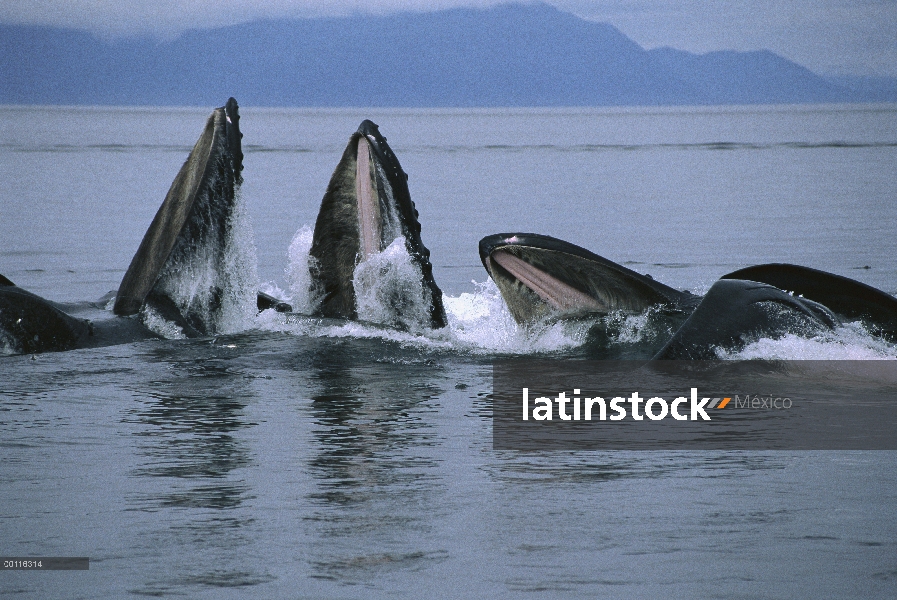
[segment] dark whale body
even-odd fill
[[[639,313],[658,306],[688,315],[668,341],[653,355],[653,359],[715,359],[718,349],[739,351],[747,344],[763,337],[781,337],[789,333],[806,336],[833,329],[844,321],[862,320],[873,332],[892,340],[897,339],[897,299],[879,290],[848,278],[801,266],[782,264],[761,265],[742,269],[726,275],[714,284],[703,298],[671,288],[570,243],[543,235],[515,233],[486,236],[480,243],[480,254],[485,268],[495,282],[515,319],[522,324],[549,318],[567,318],[585,314]]]
[[[230,229],[236,191],[242,180],[240,173],[243,159],[237,102],[231,97],[225,106],[212,112],[200,137],[177,176],[130,264],[117,293],[112,316],[104,309],[105,303],[60,304],[49,301],[16,286],[0,274],[0,351],[16,353],[33,353],[110,345],[157,337],[134,316],[145,307],[151,307],[156,313],[179,326],[187,336],[214,334],[221,301],[221,289],[202,290],[187,302],[172,295],[166,287],[173,275],[165,271],[177,271],[193,255],[201,253],[214,263],[222,261]],[[259,305],[267,304],[267,299],[260,297]]]
[[[717,348],[733,351],[741,350],[749,343],[763,337],[780,337],[787,333],[807,336],[831,329],[840,324],[838,317],[825,306],[807,299],[798,297],[765,283],[736,279],[721,279],[712,286],[695,310],[664,347],[655,355],[653,359],[669,359],[710,360],[718,358]]]
[[[157,337],[138,320],[130,318],[116,318],[103,308],[106,302],[102,300],[92,303],[65,304],[52,302],[16,286],[5,277],[0,276],[0,353],[28,354],[105,346],[126,343]]]
[[[891,341],[897,341],[897,298],[873,287],[846,277],[803,266],[787,264],[765,264],[745,268],[725,275],[720,279],[741,279],[762,282],[824,305],[847,320],[861,320],[876,332]]]
[[[85,345],[92,334],[89,321],[75,318],[65,313],[56,305],[32,293],[18,287],[5,277],[0,276],[0,349],[15,353],[31,353],[49,351],[68,350]]]
[[[434,280],[428,250],[422,242],[418,213],[411,199],[407,184],[407,176],[375,123],[366,119],[352,136],[332,176],[322,202],[315,225],[310,255],[312,259],[310,266],[313,291],[321,295],[318,311],[321,316],[354,319],[358,317],[353,274],[358,264],[389,246],[399,236],[404,236],[406,249],[412,261],[420,270],[420,285],[428,305],[426,319],[432,328],[443,328],[447,322],[441,291]],[[397,297],[396,302],[402,304],[402,299]]]

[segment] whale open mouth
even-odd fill
[[[381,241],[383,234],[381,223],[382,215],[380,208],[380,200],[377,191],[376,172],[372,171],[374,164],[371,158],[371,148],[366,137],[360,137],[358,140],[356,156],[356,195],[359,227],[360,253],[364,260],[381,251]]]
[[[536,267],[508,251],[503,249],[493,251],[489,258],[493,273],[497,270],[496,265],[515,278],[531,290],[542,300],[556,310],[565,312],[592,311],[608,312],[608,307],[595,298],[567,283]]]
[[[441,292],[434,279],[428,251],[421,239],[418,213],[408,191],[407,176],[375,123],[365,120],[351,137],[342,157],[331,178],[316,220],[310,255],[310,273],[314,295],[322,296],[317,312],[323,316],[355,319],[359,318],[359,296],[371,290],[356,290],[356,268],[380,255],[401,238],[413,269],[418,272],[407,285],[392,286],[391,294],[397,318],[395,325],[417,321],[433,328],[444,327],[447,322]],[[408,312],[412,306],[418,313],[424,305],[423,315],[397,314]],[[368,273],[365,280],[370,282],[378,278]]]
[[[216,333],[220,328],[222,298],[230,295],[232,286],[225,281],[228,270],[224,267],[231,242],[234,214],[237,203],[237,191],[242,181],[243,158],[237,101],[230,97],[226,105],[215,110],[209,117],[203,131],[177,176],[145,235],[121,283],[115,300],[114,313],[120,316],[135,315],[148,303],[194,336]]]
[[[481,239],[479,248],[482,262],[499,289],[514,318],[520,323],[527,323],[550,317],[567,317],[592,313],[605,314],[617,311],[634,314],[641,313],[653,306],[661,304],[676,305],[688,305],[692,296],[664,285],[575,245],[545,235],[519,234],[497,234]]]

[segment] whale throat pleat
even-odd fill
[[[586,310],[606,311],[607,307],[603,306],[598,300],[520,259],[509,252],[498,250],[491,254],[491,259],[538,295],[544,301],[557,310],[566,311]]]
[[[356,174],[355,181],[358,212],[361,259],[364,260],[381,251],[381,216],[380,203],[374,178],[369,143],[365,137],[360,137],[357,146]]]

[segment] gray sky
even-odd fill
[[[647,49],[666,46],[698,53],[724,49],[743,50],[768,49],[822,74],[897,75],[897,0],[545,0],[549,4],[594,21],[609,22]],[[430,10],[459,6],[489,6],[500,2],[486,0],[78,0],[3,0],[0,4],[0,22],[56,25],[84,29],[106,38],[139,34],[170,38],[186,29],[227,25],[264,17],[304,17],[368,12],[385,13],[406,10]]]

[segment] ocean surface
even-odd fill
[[[90,571],[0,571],[0,594],[16,598],[229,597],[296,598],[647,598],[893,598],[897,593],[897,453],[878,452],[522,452],[493,450],[491,425],[492,359],[511,356],[589,357],[583,330],[562,324],[531,331],[518,329],[479,261],[477,241],[498,232],[534,232],[560,237],[680,289],[704,293],[720,275],[751,264],[787,261],[834,272],[897,294],[897,105],[832,106],[496,110],[345,110],[241,109],[245,161],[241,241],[260,287],[302,305],[297,281],[324,189],[350,135],[364,118],[375,120],[403,165],[450,318],[447,330],[402,333],[382,326],[265,313],[245,315],[216,338],[163,340],[32,356],[0,356],[0,554],[8,556],[89,556]],[[0,272],[25,289],[60,302],[93,301],[116,288],[176,173],[202,130],[209,109],[0,107]],[[852,323],[823,338],[762,339],[727,358],[823,359],[897,359],[897,349]],[[635,316],[619,326],[620,343],[643,334]]]

